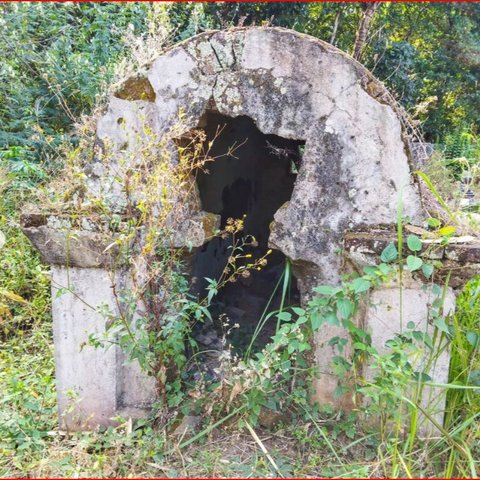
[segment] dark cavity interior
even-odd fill
[[[275,212],[286,202],[290,200],[300,162],[303,142],[285,139],[274,135],[266,135],[259,131],[252,120],[245,116],[230,118],[212,112],[205,115],[200,125],[205,131],[207,136],[206,143],[214,141],[209,155],[216,159],[206,164],[205,171],[197,171],[197,181],[203,210],[221,215],[221,229],[225,228],[229,219],[244,219],[243,239],[254,237],[258,245],[245,247],[244,253],[251,254],[250,262],[262,257],[268,250],[269,228]],[[274,250],[267,256],[268,262],[260,271],[252,271],[250,276],[225,285],[213,301],[211,310],[214,321],[195,326],[194,335],[202,350],[209,350],[213,355],[222,348],[221,338],[225,337],[237,354],[243,354],[249,346],[257,326],[263,315],[279,308],[284,297],[283,306],[299,304],[299,293],[295,279],[291,276],[288,289],[284,288],[283,276],[286,268],[286,257],[279,251]],[[213,238],[198,250],[192,262],[192,292],[201,298],[206,295],[207,278],[220,279],[232,250],[232,238]],[[260,350],[275,332],[276,319],[273,315],[255,339],[252,351]],[[237,323],[239,328],[230,328]],[[286,295],[281,294],[286,289]]]

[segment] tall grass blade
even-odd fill
[[[418,175],[425,183],[437,200],[447,213],[449,215],[450,219],[455,220],[454,214],[453,213],[445,202],[440,195],[437,190],[432,183],[428,176],[423,172],[419,171],[415,171],[414,173]]]
[[[291,265],[290,261],[286,258],[283,280],[283,285],[282,290],[281,301],[280,305],[279,312],[282,312],[284,307],[285,301],[287,297],[291,281]],[[278,333],[280,326],[280,319],[277,319],[276,333]]]
[[[258,444],[264,454],[280,477],[284,478],[284,477],[281,472],[274,460],[271,456],[263,443],[254,430],[246,420],[245,424],[247,428],[257,444]]]

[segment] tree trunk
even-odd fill
[[[365,46],[371,22],[374,15],[376,11],[381,4],[381,2],[373,2],[369,3],[362,3],[363,12],[358,25],[353,52],[353,56],[356,60],[360,61],[362,54],[363,50]]]
[[[336,34],[338,29],[340,19],[342,11],[340,9],[335,16],[334,24],[331,37],[330,39],[330,43],[333,45],[335,45]]]

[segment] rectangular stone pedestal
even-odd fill
[[[389,350],[385,343],[398,333],[408,331],[407,325],[411,321],[415,326],[413,330],[428,334],[432,339],[434,335],[434,326],[429,322],[431,305],[435,298],[427,286],[411,284],[405,288],[401,289],[396,286],[382,288],[370,294],[369,305],[366,314],[366,328],[371,332],[372,340],[372,346],[382,355]],[[448,384],[450,356],[447,340],[438,338],[432,352],[424,345],[420,345],[423,351],[423,355],[411,358],[410,362],[414,370],[427,375],[432,379],[432,383],[441,384]],[[418,403],[438,425],[443,426],[443,421],[447,389],[423,385]],[[430,436],[439,434],[438,430],[432,422],[424,414],[419,414],[419,432],[424,436]],[[448,288],[445,297],[443,308],[445,315],[455,310],[455,296],[453,290]],[[413,382],[410,388],[403,393],[410,400],[415,401],[415,392],[416,386]]]
[[[100,312],[103,305],[113,313],[118,312],[117,300],[114,296],[112,275],[106,269],[94,268],[61,267],[55,265],[51,267],[52,273],[52,308],[56,369],[56,375],[59,413],[62,426],[71,430],[79,430],[115,424],[113,418],[127,412],[132,412],[136,415],[151,405],[155,396],[154,380],[144,374],[136,363],[128,363],[124,355],[116,345],[105,349],[90,346],[88,338],[92,333],[101,337],[105,331],[107,319]]]

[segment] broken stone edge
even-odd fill
[[[452,237],[449,243],[443,244],[439,242],[435,243],[435,248],[431,249],[433,242],[429,239],[420,239],[423,248],[416,254],[427,261],[440,261],[443,266],[436,268],[432,279],[427,279],[420,270],[413,273],[413,278],[423,283],[434,281],[438,283],[444,283],[449,277],[449,286],[455,289],[462,289],[467,282],[480,273],[480,238],[462,240],[462,237]],[[398,249],[398,241],[396,233],[392,228],[372,228],[368,230],[346,231],[344,238],[344,250],[345,260],[356,267],[378,264],[382,251],[392,242]],[[404,243],[402,251],[403,259],[412,254]]]

